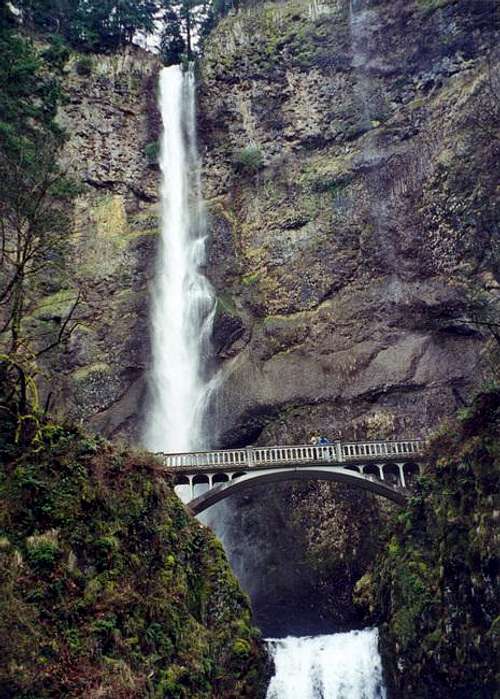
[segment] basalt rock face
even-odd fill
[[[222,445],[304,443],[313,432],[355,438],[423,435],[456,409],[491,372],[490,340],[486,326],[474,323],[500,292],[495,272],[493,170],[498,151],[495,64],[493,2],[406,0],[304,2],[298,1],[249,5],[222,20],[207,44],[201,72],[199,121],[204,165],[203,183],[211,222],[209,274],[220,298],[214,334],[224,379],[217,400],[218,439]],[[368,497],[343,488],[317,484],[252,494],[224,507],[215,518],[239,575],[252,594],[256,615],[266,632],[286,630],[305,631],[304,618],[320,630],[357,622],[335,589],[348,589],[378,548],[385,514]],[[343,525],[356,542],[369,532],[368,550],[353,555],[341,534]],[[303,605],[304,615],[292,621],[292,611]],[[316,543],[329,542],[328,556]],[[257,552],[246,560],[239,552]],[[315,601],[305,610],[309,593]]]
[[[204,186],[213,224],[209,272],[220,297],[216,344],[227,375],[219,399],[219,427],[222,443],[305,441],[310,429],[353,436],[420,434],[454,409],[488,370],[478,359],[488,339],[481,327],[470,323],[475,304],[499,291],[493,276],[493,172],[496,117],[492,39],[494,2],[368,1],[331,0],[325,3],[293,2],[256,4],[224,19],[208,42],[202,68],[199,134],[204,145]]]
[[[266,636],[309,635],[346,630],[364,625],[364,610],[352,605],[352,592],[357,582],[369,567],[384,541],[382,533],[391,507],[381,508],[377,498],[339,484],[309,482],[301,487],[290,483],[277,487],[257,486],[244,497],[224,502],[205,515],[207,523],[214,528],[229,555],[232,568],[251,598],[256,622]]]
[[[82,422],[92,429],[111,436],[139,437],[145,393],[144,371],[149,359],[148,300],[158,222],[158,190],[159,174],[155,159],[160,126],[156,105],[156,85],[160,64],[157,58],[133,46],[121,53],[113,56],[73,56],[67,65],[63,86],[66,99],[58,117],[68,136],[62,159],[63,168],[78,182],[80,192],[74,203],[71,252],[66,261],[67,288],[58,280],[52,293],[41,299],[32,322],[43,323],[52,331],[67,316],[79,290],[80,296],[73,318],[79,322],[62,351],[48,361],[49,381],[43,392],[50,393],[54,412]]]

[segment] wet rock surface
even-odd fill
[[[66,293],[60,282],[56,294],[40,299],[40,307],[45,309],[47,326],[51,332],[66,317],[79,291],[78,303],[73,316],[76,326],[61,351],[47,360],[46,380],[41,393],[50,396],[53,411],[81,422],[94,431],[136,440],[140,437],[146,393],[145,371],[149,361],[149,286],[153,271],[158,223],[158,169],[151,155],[159,139],[159,125],[156,107],[156,85],[160,64],[157,58],[134,46],[111,56],[91,55],[83,75],[80,67],[81,57],[74,55],[67,65],[64,86],[66,101],[58,117],[68,136],[61,163],[78,184],[80,192],[74,203],[71,249],[65,263]],[[65,308],[58,308],[63,293],[68,295]]]
[[[476,362],[488,337],[479,325],[468,324],[479,296],[490,296],[485,280],[494,268],[491,131],[497,115],[485,108],[491,97],[493,2],[332,2],[320,4],[295,2],[255,4],[224,19],[209,40],[203,64],[200,91],[200,132],[203,145],[205,193],[212,216],[210,274],[215,287],[244,316],[251,340],[220,358],[229,360],[218,406],[221,443],[244,443],[258,434],[267,442],[284,429],[281,424],[290,410],[301,411],[297,425],[288,427],[286,439],[297,442],[309,428],[362,435],[378,412],[390,414],[395,434],[419,434],[451,411],[483,376],[485,368]],[[232,328],[218,328],[230,346]],[[263,163],[253,172],[256,150]]]
[[[481,393],[473,404],[439,432],[431,444],[429,464],[409,506],[400,514],[387,548],[378,560],[373,575],[368,577],[366,589],[371,589],[372,609],[378,610],[374,620],[381,625],[382,643],[394,696],[435,697],[495,697],[498,691],[496,653],[499,611],[496,576],[498,544],[497,526],[498,512],[495,503],[499,474],[498,432],[500,412],[500,394],[497,390]]]
[[[211,219],[209,275],[226,308],[231,307],[231,324],[223,314],[216,325],[218,358],[225,378],[216,401],[218,440],[221,445],[308,443],[313,433],[347,438],[423,436],[468,400],[478,386],[491,376],[493,341],[481,317],[496,299],[495,201],[492,175],[498,151],[494,134],[499,122],[492,86],[496,91],[493,2],[405,0],[305,2],[298,1],[248,4],[222,20],[208,41],[201,71],[199,114],[206,200]],[[378,548],[385,512],[326,484],[282,487],[270,493],[255,492],[218,510],[219,529],[240,577],[251,592],[259,623],[285,632],[291,626],[305,632],[312,618],[315,632],[357,623],[348,599],[331,591],[349,589]],[[367,550],[354,556],[350,572],[343,567],[350,543],[340,535],[344,521],[353,541],[368,536]],[[231,340],[237,322],[245,326],[245,342]],[[329,543],[325,549],[316,548],[316,537]]]

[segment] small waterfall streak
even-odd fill
[[[206,360],[210,352],[210,339],[215,308],[214,297],[210,284],[201,271],[204,264],[207,233],[201,190],[200,165],[196,141],[195,82],[192,70],[183,72],[180,66],[171,66],[161,71],[159,103],[163,126],[160,156],[161,182],[161,233],[152,303],[152,343],[151,402],[144,442],[149,450],[176,452],[207,448],[208,439],[204,425],[207,405],[213,386],[205,377]]]
[[[312,637],[290,637],[283,639],[269,639],[268,647],[275,664],[275,674],[269,686],[266,699],[386,699],[386,693],[383,683],[381,659],[378,650],[378,629],[364,629],[366,630]]]

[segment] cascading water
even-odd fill
[[[367,630],[304,638],[289,637],[268,642],[271,654],[274,660],[276,671],[268,689],[266,699],[385,699],[386,693],[383,684],[381,659],[377,649],[378,633],[376,629]]]
[[[195,84],[193,70],[183,71],[180,66],[171,66],[161,71],[159,103],[163,126],[160,156],[160,166],[162,174],[161,195],[161,233],[152,306],[152,346],[153,364],[151,380],[152,399],[144,441],[151,451],[187,451],[208,447],[204,425],[205,411],[211,385],[204,376],[204,359],[208,349],[214,310],[214,297],[209,283],[200,270],[205,261],[206,232],[200,183],[200,166],[196,143],[195,106]]]
[[[206,379],[206,363],[215,305],[210,284],[201,272],[205,259],[206,234],[200,183],[200,165],[196,145],[194,77],[192,71],[183,72],[178,65],[162,69],[160,77],[160,106],[163,125],[160,159],[162,176],[161,197],[161,235],[152,304],[152,343],[153,365],[151,380],[152,399],[144,441],[151,451],[188,451],[209,447],[205,426],[208,401],[218,382],[217,376],[210,381]],[[306,638],[290,638],[268,641],[277,672],[270,685],[266,699],[384,699],[380,658],[377,649],[377,631],[365,631]]]

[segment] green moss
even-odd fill
[[[250,286],[258,283],[259,280],[261,275],[259,271],[255,271],[247,274],[242,277],[241,282],[244,286]]]
[[[112,446],[101,439],[90,437],[73,428],[44,423],[34,447],[18,448],[16,453],[0,451],[0,455],[9,454],[9,463],[3,461],[0,482],[0,637],[2,641],[2,662],[0,666],[0,696],[26,697],[88,696],[90,689],[110,697],[198,697],[261,696],[265,682],[265,656],[257,631],[251,628],[248,603],[228,565],[222,547],[205,528],[189,515],[173,492],[167,476],[151,456]],[[13,443],[11,423],[0,423],[0,437]]]
[[[234,655],[239,658],[247,658],[250,654],[252,650],[252,647],[249,641],[245,639],[239,638],[234,641],[232,648]]]
[[[84,382],[90,377],[95,375],[110,374],[112,373],[112,368],[107,364],[103,362],[98,362],[88,366],[82,367],[73,372],[72,376],[75,381],[80,382]]]
[[[461,412],[455,421],[444,427],[431,443],[429,462],[425,476],[420,479],[406,509],[398,515],[394,533],[385,552],[378,561],[373,578],[378,607],[381,617],[384,646],[391,651],[387,655],[397,691],[403,696],[472,696],[493,697],[495,653],[492,629],[498,613],[494,563],[496,556],[494,506],[491,492],[496,492],[500,465],[497,436],[500,419],[500,390],[493,389],[479,396],[471,407]]]
[[[455,4],[458,0],[417,0],[418,6],[427,14],[429,14],[448,5]]]
[[[217,297],[216,315],[223,314],[228,315],[234,317],[239,317],[239,312],[232,298],[229,294],[220,294]]]
[[[57,292],[41,298],[31,315],[33,319],[42,320],[49,320],[55,317],[65,318],[71,310],[75,302],[77,295],[73,289],[64,289]]]
[[[147,144],[144,148],[144,152],[149,163],[154,164],[158,162],[160,153],[160,145],[158,141],[154,141]]]

